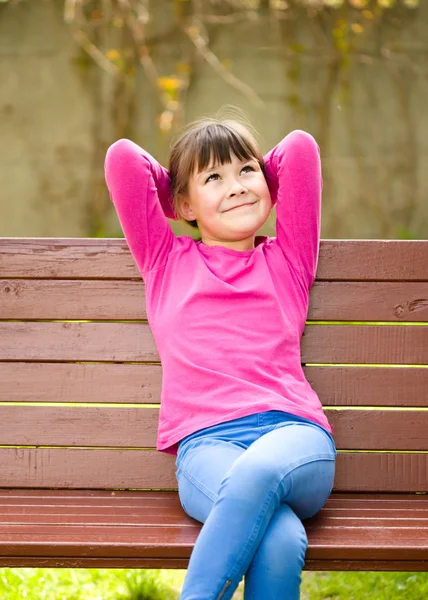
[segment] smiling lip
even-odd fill
[[[255,200],[254,202],[250,202],[239,205],[231,208],[223,212],[229,212],[233,210],[241,207],[246,206],[254,205],[256,202]]]

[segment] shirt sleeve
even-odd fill
[[[265,156],[265,172],[271,195],[277,213],[276,228],[277,242],[284,254],[294,265],[300,269],[305,279],[306,285],[310,288],[315,278],[319,251],[321,214],[322,176],[319,148],[313,136],[303,131],[297,130],[290,133]]]
[[[163,167],[148,153],[129,139],[121,139],[110,146],[107,152],[104,166],[106,183],[128,245],[141,274],[165,264],[174,242],[174,234],[165,216],[172,214],[169,172]]]

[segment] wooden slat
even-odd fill
[[[95,518],[104,519],[106,524],[122,517],[130,519],[132,524],[145,523],[163,523],[166,518],[171,525],[174,521],[181,526],[190,523],[185,518],[175,492],[119,492],[68,490],[0,490],[0,523],[18,523],[20,518],[27,522],[40,523],[43,518],[61,516],[61,523],[84,523]],[[342,526],[348,522],[366,521],[368,525],[377,525],[378,520],[397,520],[400,526],[406,527],[415,521],[422,522],[425,527],[428,523],[428,497],[424,495],[404,495],[356,494],[352,496],[340,494],[333,494],[323,509],[323,523],[332,526]],[[313,526],[312,521],[307,521],[308,528]]]
[[[145,558],[123,558],[119,557],[95,558],[89,558],[85,556],[75,557],[64,557],[54,556],[48,557],[26,556],[8,557],[10,556],[0,556],[0,566],[12,568],[17,567],[40,568],[99,568],[134,569],[187,569],[189,560],[185,558],[177,559],[168,557],[164,558],[151,557]],[[416,571],[424,571],[427,569],[422,562],[408,562],[404,563],[412,566],[401,570]],[[366,563],[362,563],[364,568],[353,570],[375,570],[366,568]],[[316,563],[312,562],[307,564],[321,564],[318,560]],[[323,570],[317,566],[316,570]],[[391,561],[392,566],[397,564]],[[348,560],[344,565],[350,564]],[[37,550],[33,553],[37,556]],[[400,569],[394,568],[395,571]]]
[[[22,278],[75,279],[92,278],[107,279],[142,279],[140,275],[127,245],[125,239],[73,238],[0,238],[0,278]]]
[[[0,322],[0,360],[95,361],[155,361],[159,360],[155,344],[148,323],[72,323]],[[307,325],[302,338],[302,361],[310,363],[339,363],[428,364],[428,326],[397,325],[385,326],[321,325]]]
[[[115,508],[111,509],[111,514],[98,514],[94,506],[94,511],[89,514],[85,512],[78,514],[74,512],[65,512],[59,507],[49,512],[39,512],[35,514],[31,507],[27,507],[26,513],[16,514],[6,510],[0,517],[6,521],[10,532],[21,529],[23,525],[32,525],[37,517],[37,525],[56,526],[60,523],[62,526],[71,528],[80,526],[103,527],[135,527],[137,521],[144,520],[144,524],[150,528],[161,523],[166,526],[174,526],[181,525],[174,515],[162,515],[160,519],[158,515],[152,515],[144,509],[129,511],[117,514]],[[367,528],[371,527],[375,521],[377,527],[387,527],[392,525],[396,528],[424,528],[428,537],[428,516],[420,519],[411,517],[404,511],[404,516],[400,519],[394,518],[392,522],[389,517],[379,516],[366,522]],[[323,522],[325,527],[331,526],[349,528],[361,527],[361,519],[357,516],[353,518],[345,516],[339,518],[333,517],[329,518],[324,517]]]
[[[189,559],[157,558],[89,558],[84,556],[78,557],[37,557],[29,556],[7,557],[2,556],[0,561],[2,566],[6,567],[53,568],[108,568],[137,569],[187,569]],[[424,572],[428,572],[428,561],[415,561],[405,560],[405,555],[402,560],[342,560],[320,559],[316,560],[305,558],[304,571],[349,571]]]
[[[388,326],[316,325],[307,325],[304,331],[301,346],[301,352],[303,363],[346,363],[399,364],[428,365],[428,327],[424,325],[420,326]]]
[[[69,320],[142,320],[147,319],[145,296],[145,286],[143,281],[97,279],[91,280],[8,279],[0,281],[0,296],[1,302],[0,319],[25,319],[52,320],[56,319]]]
[[[143,408],[67,407],[61,406],[55,407],[37,406],[29,404],[25,406],[0,405],[0,444],[5,445],[28,446],[71,446],[139,448],[156,447],[158,416],[158,408]],[[393,411],[377,410],[343,410],[328,410],[327,415],[333,430],[337,448],[343,450],[401,450],[424,451],[428,449],[428,411],[408,410]]]
[[[428,281],[428,244],[427,240],[409,241],[385,240],[327,240],[321,243],[320,256],[317,273],[317,279],[322,280],[366,281]]]
[[[194,522],[185,517],[176,492],[167,491],[80,490],[0,489],[0,522],[7,523],[10,514],[17,514],[21,511],[33,516],[34,522],[38,522],[39,517],[48,514],[59,514],[79,516],[83,524],[87,516],[100,515],[113,517],[119,514],[124,515],[132,513],[144,522],[148,514],[161,523],[164,516],[173,517],[181,524],[190,524]],[[383,494],[379,493],[361,494],[332,493],[322,511],[324,524],[329,520],[332,527],[336,521],[341,526],[340,520],[347,519],[366,521],[379,518],[392,520],[398,518],[399,520],[428,519],[428,494]],[[317,525],[318,521],[315,517],[305,522],[309,526]]]
[[[337,448],[345,450],[428,450],[428,411],[404,410],[396,411],[370,410],[331,410],[326,413],[332,427]]]
[[[87,278],[116,279],[141,278],[124,239],[103,239],[81,238],[58,239],[54,238],[1,238],[0,243],[0,278],[27,278],[74,279]],[[380,240],[322,240],[320,247],[320,253],[317,276],[319,280],[348,281],[428,281],[428,243],[423,240],[414,241]]]
[[[67,446],[116,447],[135,448],[156,447],[156,441],[159,409],[149,408],[118,408],[84,407],[55,407],[35,406],[30,404],[26,406],[0,406],[0,441],[1,445],[34,446]]]
[[[328,406],[401,406],[428,407],[428,368],[380,367],[375,368],[365,367],[313,367],[309,366],[304,368],[305,377],[318,394],[323,405]]]
[[[310,302],[308,316],[308,320],[359,321],[401,321],[405,322],[417,321],[424,322],[428,321],[428,282],[325,282],[317,281],[313,286],[310,293]]]
[[[0,542],[0,556],[20,555],[55,556],[75,556],[79,554],[90,557],[162,557],[187,558],[190,554],[199,532],[199,527],[181,529],[167,526],[144,527],[144,531],[139,527],[67,527],[43,525],[39,527],[27,525],[15,528],[2,527]],[[309,559],[333,559],[362,560],[368,555],[374,560],[399,560],[405,554],[407,560],[427,560],[427,531],[415,529],[402,530],[397,541],[397,530],[393,528],[382,528],[377,533],[376,545],[372,539],[367,540],[367,534],[371,533],[369,529],[348,530],[343,528],[336,528],[329,531],[319,528],[308,535],[310,547],[307,554]]]
[[[0,448],[0,487],[64,488],[87,489],[176,489],[175,460],[173,456],[151,450],[72,449],[58,448]],[[336,467],[335,492],[423,492],[428,491],[428,454],[418,453],[394,453],[347,452],[338,454]]]
[[[336,465],[335,490],[343,492],[404,492],[408,491],[415,492],[428,492],[428,454],[406,453],[401,454],[360,452],[358,453],[346,452],[338,454]]]
[[[62,363],[0,363],[0,401],[29,402],[55,402],[92,403],[96,402],[111,403],[160,403],[162,371],[160,364],[84,364]]]
[[[149,325],[144,323],[74,323],[0,322],[0,360],[45,360],[68,361],[160,361]]]
[[[309,571],[359,571],[364,572],[371,571],[394,572],[422,572],[424,573],[428,571],[428,561],[414,561],[406,560],[406,551],[404,550],[402,556],[402,560],[370,560],[370,558],[366,560],[324,560],[320,559],[316,560],[306,558],[305,563],[304,570]],[[154,566],[150,568],[159,568]],[[175,568],[171,566],[166,568]],[[176,568],[183,568],[178,566]]]
[[[111,488],[116,489],[177,489],[174,456],[152,450],[105,450],[49,448],[0,448],[0,487],[13,487],[95,489]]]
[[[174,491],[111,490],[89,489],[82,490],[78,489],[44,489],[10,488],[4,489],[0,487],[0,505],[15,503],[24,504],[28,501],[33,507],[37,504],[49,506],[53,503],[64,505],[83,506],[92,505],[97,506],[110,505],[131,507],[144,501],[144,506],[153,506],[160,503],[163,507],[171,506],[178,507],[178,499]],[[360,511],[362,506],[370,509],[389,510],[397,510],[398,508],[411,509],[427,509],[428,493],[399,493],[395,494],[383,493],[333,493],[328,500],[328,508]]]
[[[162,370],[160,365],[144,364],[96,364],[0,362],[0,402],[72,402],[93,403],[97,402],[110,403],[160,403]],[[428,368],[382,367],[308,367],[304,368],[305,375],[311,385],[315,390],[324,406],[383,406],[428,407]]]
[[[428,540],[428,514],[425,510],[425,516],[420,518],[416,517],[411,513],[404,514],[402,518],[382,514],[370,519],[366,517],[366,524],[367,528],[384,528],[393,527],[397,529],[414,529],[412,528],[424,529]],[[361,526],[362,519],[359,515],[351,516],[339,515],[341,516],[329,516],[324,514],[322,522],[325,527],[341,527],[349,529]],[[157,521],[155,517],[148,515],[148,523]],[[17,516],[15,524],[19,527],[22,517]],[[132,525],[131,520],[124,517],[123,522]],[[47,522],[56,523],[55,518],[48,520],[47,516]],[[29,519],[25,519],[22,524],[27,523]],[[310,530],[318,525],[309,526]],[[118,524],[122,524],[122,520],[119,519]],[[92,521],[92,514],[88,519]],[[68,522],[66,516],[65,521]],[[107,520],[104,516],[106,522]]]
[[[147,320],[145,301],[145,286],[143,281],[118,280],[59,280],[21,279],[9,280],[0,280],[1,319],[129,320]],[[311,290],[308,320],[392,321],[428,321],[428,282],[316,282]]]
[[[149,525],[161,524],[183,526],[191,525],[178,504],[166,503],[155,491],[156,498],[151,499],[149,495],[129,501],[122,497],[121,502],[116,502],[114,498],[107,503],[103,498],[92,497],[88,503],[83,499],[66,502],[61,498],[51,498],[43,502],[42,498],[28,498],[22,497],[20,502],[10,503],[6,497],[0,503],[0,523],[15,524],[35,523],[40,524],[45,523],[68,525],[84,524],[103,525],[135,525],[140,522]],[[364,520],[367,526],[380,527],[393,524],[399,527],[428,527],[428,499],[423,502],[395,502],[399,508],[390,507],[388,501],[379,502],[378,508],[365,508],[371,504],[367,501],[356,501],[354,506],[339,503],[334,497],[323,510],[323,526],[334,527],[358,527]],[[317,519],[306,524],[308,528],[318,527]]]
[[[128,511],[123,514],[118,514],[114,508],[111,515],[106,514],[102,515],[98,514],[94,507],[94,513],[89,514],[83,513],[80,515],[65,512],[59,508],[49,513],[45,514],[41,513],[37,513],[37,522],[38,526],[55,527],[60,523],[63,527],[70,527],[71,532],[73,527],[82,526],[82,518],[84,518],[84,527],[135,527],[137,518],[139,520],[144,519],[145,524],[149,527],[159,526],[160,520],[143,509],[139,513],[136,511]],[[2,518],[7,519],[9,532],[13,533],[24,525],[30,525],[34,523],[34,516],[32,508],[28,506],[26,514],[16,514],[9,511],[5,511]],[[177,518],[174,516],[162,515],[161,521],[163,525],[172,527],[177,525]],[[415,527],[421,525],[425,522],[423,520],[412,523]],[[0,532],[3,530],[0,524]]]
[[[144,510],[156,510],[163,515],[168,514],[171,506],[171,497],[176,493],[162,490],[146,492],[138,490],[115,490],[83,489],[27,489],[12,488],[4,489],[0,488],[0,502],[2,515],[8,507],[11,511],[31,506],[31,512],[35,512],[52,509],[58,507],[63,511],[73,510],[78,507],[79,512],[92,509],[99,512],[110,509],[130,511],[144,506]],[[413,500],[424,497],[421,495],[407,494],[408,502],[414,504]],[[356,508],[353,504],[348,502],[350,508]],[[338,509],[343,505],[339,504]],[[140,502],[144,498],[144,503]]]
[[[160,557],[188,557],[201,527],[178,527],[162,525],[138,527],[114,526],[105,527],[87,526],[35,525],[26,524],[19,526],[1,526],[0,555],[16,555],[36,552],[38,556],[74,556],[79,553],[92,557],[102,556],[125,557],[153,556]],[[311,548],[307,558],[320,559],[324,558],[335,559],[362,560],[369,554],[372,559],[384,560],[388,559],[399,560],[403,555],[405,550],[406,560],[428,560],[428,530],[410,527],[398,530],[394,526],[378,528],[375,532],[377,543],[373,543],[374,528],[367,527],[351,528],[325,528],[321,526],[308,530],[308,538]]]

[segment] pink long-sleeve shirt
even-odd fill
[[[150,155],[130,140],[120,139],[108,149],[105,165],[106,181],[128,245],[146,286],[146,302],[148,319],[161,360],[163,372],[157,450],[176,455],[179,441],[197,430],[259,412],[279,410],[308,419],[332,432],[317,395],[306,380],[301,366],[300,341],[307,315],[309,291],[315,277],[319,249],[322,178],[318,145],[310,135],[302,131],[293,131],[265,156],[266,177],[277,212],[276,237],[256,236],[254,249],[239,251],[221,246],[208,246],[187,236],[175,236],[165,215],[172,216],[168,172]]]

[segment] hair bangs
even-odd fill
[[[200,172],[210,167],[214,167],[232,162],[232,155],[243,161],[252,159],[259,160],[258,152],[245,137],[235,130],[222,123],[209,126],[199,132],[199,138],[197,146],[198,150],[195,157],[195,163],[192,168]]]

